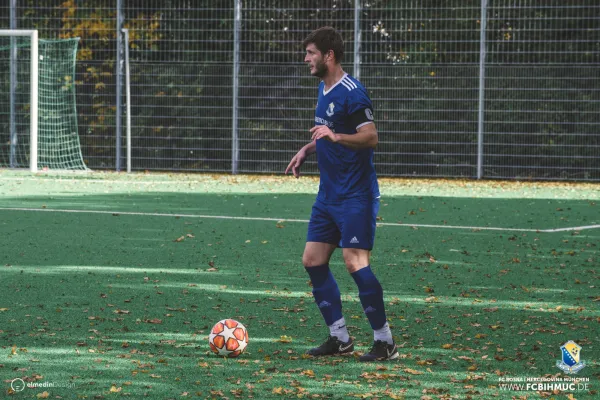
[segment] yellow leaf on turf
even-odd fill
[[[408,368],[405,368],[403,371],[407,373],[415,375],[419,375],[423,374],[423,372],[416,370]]]
[[[282,335],[278,341],[279,342],[284,343],[288,343],[292,342],[292,338],[288,336],[284,335]]]

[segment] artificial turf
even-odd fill
[[[3,234],[0,256],[0,374],[3,384],[1,394],[15,398],[292,398],[404,398],[408,399],[525,398],[597,398],[599,394],[600,321],[599,262],[600,230],[599,195],[595,185],[559,185],[450,181],[385,181],[372,267],[383,285],[388,316],[401,356],[397,362],[360,364],[356,357],[371,346],[372,332],[360,306],[355,286],[337,251],[330,263],[343,294],[344,314],[358,348],[353,356],[315,359],[302,356],[306,350],[324,340],[328,332],[313,301],[307,277],[301,262],[308,218],[316,187],[314,179],[297,180],[266,177],[243,177],[93,174],[89,175],[37,175],[4,172],[0,174],[0,224]],[[574,391],[505,390],[500,387],[507,378],[568,377],[554,365],[561,359],[561,346],[570,339],[582,346],[581,358],[588,365],[576,375],[588,388]],[[249,329],[250,341],[246,352],[236,359],[220,359],[209,352],[207,337],[212,324],[223,318],[236,318]],[[17,378],[45,386],[12,392],[11,381]]]

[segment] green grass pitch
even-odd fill
[[[340,252],[335,252],[331,264],[343,295],[345,317],[357,345],[353,356],[319,359],[305,358],[302,353],[325,338],[328,332],[313,301],[308,278],[301,263],[308,218],[318,184],[314,178],[146,174],[38,174],[0,171],[0,292],[0,398],[96,399],[271,398],[344,399],[348,398],[451,399],[598,398],[600,347],[600,192],[596,185],[452,181],[381,180],[382,203],[372,265],[383,286],[388,316],[401,356],[396,362],[360,364],[356,357],[371,346],[372,332],[359,304],[355,284],[345,271]],[[509,379],[546,378],[568,378],[555,364],[561,357],[561,346],[571,339],[581,346],[581,359],[587,365],[573,377],[582,378],[576,390],[520,390],[502,387]],[[236,359],[220,359],[209,352],[207,337],[212,324],[223,318],[236,318],[248,328],[250,339],[246,352]],[[31,387],[15,392],[10,385],[17,377]]]

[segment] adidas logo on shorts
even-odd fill
[[[354,244],[358,244],[359,242],[359,241],[355,235],[350,241],[350,243]]]

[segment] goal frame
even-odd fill
[[[9,37],[14,36],[29,37],[31,41],[30,72],[30,155],[30,172],[37,172],[38,168],[38,100],[39,92],[38,88],[39,62],[39,38],[37,30],[0,30],[0,36],[5,36]]]

